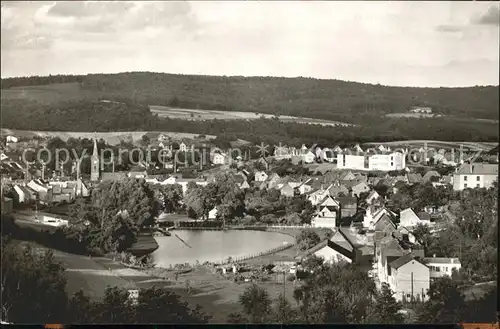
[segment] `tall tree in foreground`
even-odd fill
[[[316,269],[313,274],[307,277],[303,286],[297,289],[294,295],[299,305],[301,318],[304,322],[321,324],[326,323],[360,323],[366,316],[367,307],[372,304],[372,300],[375,293],[375,284],[367,275],[351,265],[345,264],[336,264],[331,266],[323,265]]]
[[[458,323],[464,320],[464,316],[466,309],[464,296],[459,289],[456,282],[452,281],[452,279],[448,277],[443,277],[432,282],[428,294],[429,298],[420,307],[417,312],[417,322],[422,323]]]
[[[280,294],[276,302],[274,309],[274,318],[275,322],[285,324],[294,323],[298,321],[298,315],[296,311],[292,306],[283,294]]]
[[[10,241],[2,236],[1,261],[2,276],[1,281],[1,292],[2,320],[14,323],[58,323],[64,318],[67,300],[65,289],[66,281],[63,275],[63,267],[55,261],[51,251],[40,253],[28,246],[24,248],[16,242]]]
[[[381,289],[377,294],[375,302],[371,305],[369,307],[367,316],[364,322],[372,324],[398,324],[403,323],[404,318],[399,312],[402,308],[401,304],[397,302],[392,291],[387,283],[382,283]]]
[[[260,287],[253,283],[251,286],[247,288],[239,298],[240,305],[242,306],[245,314],[247,314],[251,323],[265,323],[269,316],[271,309],[271,301],[268,293],[265,289]]]

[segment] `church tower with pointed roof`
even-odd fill
[[[93,155],[92,153],[91,160],[91,175],[90,180],[93,182],[97,182],[99,179],[99,161],[97,143],[97,139],[95,138],[94,137]]]

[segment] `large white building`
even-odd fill
[[[397,170],[403,170],[406,166],[405,159],[405,155],[401,153],[397,152],[386,154],[375,154],[370,156],[368,162],[369,160],[369,166],[370,170],[390,171]]]
[[[451,277],[454,270],[455,271],[459,271],[461,267],[461,261],[457,258],[430,257],[426,257],[428,258],[424,258],[424,261],[430,270],[430,275],[431,279],[439,278],[440,277],[447,276]]]
[[[454,173],[453,178],[453,188],[458,191],[467,188],[489,188],[492,186],[493,182],[498,180],[498,164],[478,163],[472,163],[470,164],[464,164]]]
[[[406,168],[405,154],[398,152],[391,152],[393,153],[381,154],[337,154],[337,168],[342,169],[367,170],[374,170],[387,171],[402,170]]]

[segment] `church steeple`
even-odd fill
[[[93,153],[91,157],[91,181],[95,182],[99,180],[99,161],[97,144],[97,140],[96,135],[94,138]]]

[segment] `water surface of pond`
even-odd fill
[[[197,260],[201,263],[206,261],[213,262],[217,262],[227,259],[229,256],[233,258],[246,256],[264,251],[281,246],[285,243],[292,243],[295,241],[294,237],[281,233],[251,230],[229,230],[225,231],[207,230],[174,230],[171,237],[155,237],[159,247],[152,255],[155,263],[160,267],[169,267],[169,265],[182,264],[186,263],[195,264]],[[187,243],[191,248],[182,242],[175,234]]]

